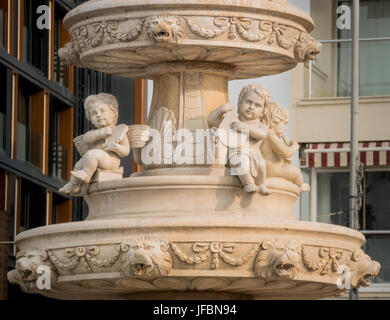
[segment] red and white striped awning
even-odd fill
[[[349,167],[350,159],[350,143],[315,143],[313,144],[307,144],[307,147],[305,151],[306,155],[306,163],[308,167],[321,168],[328,168],[332,167],[336,168]],[[363,142],[359,143],[360,161],[367,167],[377,167],[390,166],[390,141],[383,141],[381,142]]]

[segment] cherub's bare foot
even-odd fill
[[[77,179],[82,181],[83,182],[88,183],[90,182],[90,178],[86,172],[82,170],[79,170],[75,171],[71,171],[72,176],[73,176]]]
[[[250,193],[257,192],[259,191],[259,187],[255,184],[248,184],[244,186],[244,191]]]
[[[80,185],[73,184],[72,182],[68,182],[64,187],[59,190],[60,193],[69,194],[75,194],[79,192],[80,190]]]
[[[267,196],[265,195],[269,195],[273,192],[271,191],[267,188],[265,184],[263,184],[259,186],[259,193],[262,195]]]
[[[301,188],[301,192],[309,192],[310,190],[311,189],[309,184],[303,183],[305,184],[302,184]]]

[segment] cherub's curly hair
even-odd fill
[[[264,118],[268,118],[269,108],[270,108],[271,98],[270,94],[268,90],[262,86],[255,84],[251,84],[244,86],[240,93],[238,103],[238,109],[241,106],[245,98],[248,93],[253,92],[264,100],[264,107],[265,111],[264,114]]]
[[[84,106],[86,114],[86,118],[90,121],[90,119],[89,108],[98,101],[101,101],[107,105],[112,110],[115,115],[115,122],[117,122],[119,115],[119,109],[118,102],[115,96],[112,95],[107,93],[102,93],[95,95],[91,95],[87,97],[84,103]]]
[[[276,124],[282,121],[287,121],[289,117],[289,111],[281,105],[277,103],[273,102],[271,104],[270,102],[270,107],[269,112],[267,118],[267,124],[269,127],[273,124],[276,123]]]

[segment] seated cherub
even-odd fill
[[[85,134],[74,139],[76,147],[80,153],[82,157],[76,164],[71,174],[70,182],[65,185],[60,191],[61,193],[77,195],[82,191],[82,186],[88,185],[92,177],[97,169],[108,170],[114,170],[120,168],[120,158],[129,155],[130,151],[130,147],[127,135],[128,126],[124,125],[116,126],[118,117],[118,103],[116,98],[110,94],[102,93],[101,94],[89,96],[85,101],[84,105],[87,119],[98,129],[89,131]]]
[[[238,117],[229,117],[231,119],[230,127],[240,133],[249,135],[248,144],[245,146],[229,147],[228,154],[228,160],[231,167],[239,167],[247,169],[237,174],[246,192],[259,192],[263,195],[267,195],[271,193],[267,188],[265,184],[266,176],[266,163],[261,152],[260,147],[268,133],[268,127],[261,122],[268,108],[270,101],[270,95],[266,89],[258,85],[253,84],[244,87],[240,93],[238,105]],[[233,112],[233,104],[227,103],[209,114],[209,126],[219,126],[228,112]]]
[[[303,177],[300,169],[292,165],[291,163],[293,156],[299,149],[298,143],[294,141],[289,141],[285,133],[289,115],[287,109],[276,103],[271,103],[268,121],[269,131],[267,138],[261,147],[261,149],[267,163],[267,173],[268,177],[280,177],[291,181],[299,187],[303,193],[310,190],[310,186],[303,182]]]

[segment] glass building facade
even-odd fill
[[[90,129],[90,125],[86,119],[83,104],[88,95],[103,92],[111,93],[117,96],[120,108],[120,122],[131,124],[135,121],[134,115],[135,93],[143,86],[142,82],[64,65],[58,57],[58,50],[71,40],[63,25],[63,19],[66,13],[83,1],[35,0],[20,0],[16,1],[0,0],[0,173],[0,299],[20,300],[33,298],[23,294],[17,286],[10,285],[6,278],[7,272],[15,267],[15,259],[16,249],[13,242],[18,233],[37,227],[58,223],[64,223],[84,219],[89,213],[84,199],[71,199],[58,193],[58,189],[64,185],[69,178],[70,171],[79,156],[73,146],[73,138]],[[48,6],[53,28],[41,29],[37,27],[37,20],[41,14],[37,14],[37,8],[42,5]],[[123,161],[126,176],[132,172],[132,161],[129,157]]]

